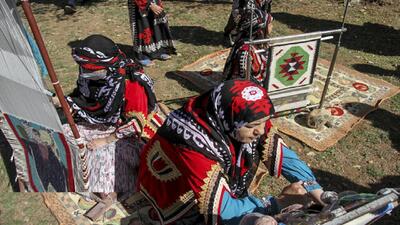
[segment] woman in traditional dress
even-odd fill
[[[229,41],[230,41],[232,46],[234,44],[235,38],[238,33],[238,24],[241,19],[243,12],[254,8],[262,11],[266,13],[270,13],[271,12],[271,8],[272,0],[233,0],[232,9],[230,16],[228,20],[227,24],[224,29],[224,35],[225,37],[229,37]]]
[[[280,136],[273,132],[270,116],[273,112],[273,107],[265,89],[251,81],[243,80],[228,80],[203,95],[190,99],[183,107],[170,113],[165,122],[155,135],[146,145],[141,155],[139,173],[139,180],[140,190],[153,206],[163,224],[238,224],[242,217],[249,213],[257,212],[269,215],[274,215],[287,206],[296,202],[294,198],[304,199],[310,194],[316,202],[320,203],[321,188],[309,167],[302,161],[284,143]],[[285,188],[284,194],[277,197],[267,196],[262,199],[252,196],[249,192],[249,187],[261,162],[268,168],[270,175],[278,177],[282,174],[292,184]]]
[[[153,59],[166,60],[171,58],[170,54],[175,54],[176,52],[170,31],[168,24],[168,20],[163,6],[161,0],[128,0],[128,8],[133,41],[133,47],[137,57],[142,64],[142,65],[147,66],[151,65]]]
[[[231,50],[226,62],[223,73],[226,79],[245,78],[247,77],[248,61],[250,57],[250,79],[260,85],[263,86],[266,76],[268,53],[267,51],[257,52],[257,50],[263,49],[268,50],[265,46],[250,45],[245,43],[245,41],[249,41],[250,35],[250,26],[252,26],[252,34],[253,40],[262,39],[272,32],[272,23],[273,19],[271,15],[255,8],[253,15],[253,21],[251,22],[251,10],[247,10],[240,21],[240,29],[235,43]]]
[[[137,170],[139,162],[139,154],[146,140],[152,136],[163,122],[165,117],[158,108],[153,90],[153,82],[143,71],[142,67],[132,59],[128,59],[112,40],[100,35],[91,35],[82,41],[80,45],[72,49],[72,56],[79,65],[79,77],[77,81],[77,87],[66,99],[69,104],[82,137],[87,143],[88,150],[84,153],[88,155],[89,181],[89,192],[121,192],[134,191],[136,186]],[[67,135],[72,138],[72,133],[67,125],[65,127]]]

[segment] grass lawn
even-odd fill
[[[350,189],[361,192],[374,192],[384,187],[400,187],[400,94],[385,101],[378,110],[371,113],[341,140],[337,144],[323,152],[317,152],[295,140],[290,140],[291,145],[314,170],[322,185],[329,190],[342,191]],[[132,44],[128,19],[127,2],[119,0],[93,1],[86,5],[78,8],[78,12],[72,16],[65,16],[60,6],[53,3],[59,1],[37,0],[31,4],[53,63],[65,92],[70,92],[73,88],[76,80],[77,68],[70,55],[70,44],[91,34],[99,33],[110,37],[126,50]],[[158,99],[166,100],[190,96],[199,93],[192,85],[182,80],[165,76],[166,72],[173,71],[193,62],[202,56],[224,48],[222,32],[230,12],[231,3],[227,2],[176,0],[164,3],[170,22],[170,27],[175,38],[178,55],[165,62],[156,61],[156,65],[145,70],[156,82],[155,88]],[[348,32],[344,34],[337,62],[355,70],[400,86],[400,5],[389,0],[384,5],[370,4],[366,5],[352,4],[349,9],[347,23]],[[335,0],[274,0],[272,9],[275,20],[273,36],[293,34],[339,28],[344,5]],[[54,220],[44,206],[39,195],[31,194],[9,194],[3,193],[0,198],[0,224],[54,224]],[[266,178],[259,190],[260,196],[269,193],[276,194],[285,181]],[[11,191],[4,166],[0,159],[0,192]],[[322,43],[320,57],[330,60],[334,47],[332,42]],[[400,214],[398,209],[393,216],[385,218],[376,224],[399,224]],[[170,107],[177,108],[179,104],[171,104]]]

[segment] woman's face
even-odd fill
[[[242,143],[250,143],[257,139],[259,137],[264,134],[265,130],[265,125],[268,118],[266,117],[261,119],[260,119],[247,124],[236,130],[235,137],[236,140]]]
[[[100,70],[90,71],[83,72],[81,68],[80,69],[80,76],[86,79],[92,80],[96,80],[105,79],[105,78],[107,75],[107,70],[105,69]]]

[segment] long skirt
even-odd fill
[[[169,27],[167,17],[164,11],[161,15],[157,16],[149,9],[145,12],[141,12],[138,7],[134,0],[128,0],[128,5],[130,22],[133,41],[133,48],[137,58],[141,61],[147,57],[151,59],[161,59],[160,54],[175,54],[176,52]]]
[[[103,192],[107,193],[112,192],[135,192],[139,162],[139,155],[144,145],[143,141],[132,138],[125,138],[93,150],[86,149],[87,161],[89,173],[88,190],[90,192]],[[84,123],[77,125],[80,134],[86,143],[93,139],[105,137],[111,134],[115,131],[115,127],[108,127],[104,125],[93,125]],[[63,125],[64,133],[69,142],[73,139],[72,131],[68,125]],[[74,164],[80,167],[79,157],[74,158],[78,163]]]

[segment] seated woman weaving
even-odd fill
[[[252,15],[251,10],[245,10],[238,25],[239,27],[237,38],[229,54],[224,68],[223,73],[227,80],[239,78],[246,78],[248,65],[248,60],[250,60],[250,79],[258,84],[262,86],[266,77],[267,63],[267,52],[257,52],[265,46],[250,45],[245,43],[250,37],[250,26],[252,26],[252,35],[253,40],[262,39],[266,38],[272,31],[272,23],[273,19],[270,14],[258,9],[254,9],[253,16],[253,20],[251,20]]]
[[[142,67],[137,64],[134,60],[126,58],[124,54],[112,40],[100,35],[91,35],[85,39],[76,47],[72,48],[72,56],[79,65],[79,77],[77,81],[77,87],[66,99],[70,106],[82,137],[87,142],[87,146],[91,151],[85,151],[88,156],[89,179],[88,186],[90,192],[120,192],[133,191],[136,186],[137,169],[139,161],[139,154],[145,142],[154,135],[157,129],[163,122],[165,117],[158,108],[153,90],[153,82],[143,71]],[[67,125],[65,126],[66,134],[72,138],[72,133]]]
[[[273,107],[265,89],[251,81],[239,80],[228,80],[203,95],[191,99],[181,108],[170,113],[165,122],[159,129],[156,134],[146,145],[141,155],[139,173],[139,179],[140,191],[152,204],[163,224],[238,224],[244,215],[257,212],[269,215],[274,215],[287,206],[296,203],[295,199],[304,198],[309,194],[316,202],[320,203],[320,196],[323,191],[309,167],[292,151],[285,145],[283,141],[272,129],[270,118],[273,112]],[[261,199],[251,195],[249,191],[249,187],[261,162],[268,168],[270,175],[278,177],[282,174],[292,184],[285,188],[283,194],[277,197],[267,196]]]

